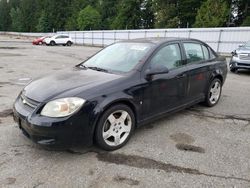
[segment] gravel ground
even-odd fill
[[[112,152],[104,152],[95,147],[86,148],[78,146],[70,149],[48,149],[39,147],[24,137],[11,117],[11,110],[13,102],[20,91],[30,79],[48,74],[52,74],[65,69],[69,69],[100,49],[100,48],[76,46],[64,47],[32,46],[27,39],[23,39],[0,36],[0,163],[0,187],[61,187],[105,187],[109,188],[116,187],[225,187],[250,187],[250,94],[250,71],[243,71],[236,74],[229,73],[223,89],[222,97],[218,105],[212,108],[208,108],[198,105],[147,125],[137,130],[127,145],[118,151]]]

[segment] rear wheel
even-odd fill
[[[133,133],[135,125],[135,117],[133,112],[129,107],[125,105],[120,104],[118,105],[112,106],[112,107],[105,111],[98,122],[95,134],[95,139],[97,143],[102,149],[107,150],[115,150],[120,148],[126,144],[130,138],[132,133]]]
[[[209,107],[215,106],[218,102],[220,98],[222,89],[222,84],[220,79],[215,78],[210,84],[206,96],[205,104]]]
[[[71,46],[72,44],[71,40],[70,42],[69,40],[66,44],[67,46]]]

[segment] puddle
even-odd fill
[[[185,144],[176,144],[176,148],[183,151],[196,152],[201,153],[205,153],[205,149],[201,147],[191,145]]]
[[[11,177],[7,177],[9,178],[6,178],[6,183],[7,185],[11,185],[15,183],[16,182],[16,178]]]
[[[25,48],[13,47],[0,47],[0,49],[6,49],[10,50],[15,49],[23,49]]]
[[[117,176],[113,178],[114,181],[118,183],[124,183],[128,185],[133,186],[139,185],[140,182],[137,180],[133,180],[133,179],[120,176]]]
[[[116,153],[112,153],[108,152],[110,153],[97,153],[97,157],[99,161],[105,162],[118,165],[122,165],[143,169],[151,169],[162,170],[168,173],[171,172],[179,173],[183,173],[195,175],[201,175],[209,177],[226,179],[230,179],[242,181],[247,182],[249,183],[250,181],[249,179],[241,178],[240,177],[228,176],[218,175],[201,172],[199,170],[191,168],[187,168],[167,163],[164,163],[160,161],[157,161],[153,159],[143,157],[134,155],[128,155]]]
[[[0,112],[0,117],[3,117],[1,118],[5,117],[12,116],[13,112],[12,109],[7,109]]]
[[[21,56],[25,56],[21,54],[7,53],[0,53],[0,57],[10,57]]]
[[[98,160],[100,161],[112,163],[119,165],[123,165],[133,167],[144,169],[155,169],[162,170],[166,172],[188,173],[191,174],[198,174],[200,173],[198,170],[194,169],[177,166],[171,164],[167,164],[162,162],[147,158],[139,156],[133,155],[116,154],[108,153],[98,153],[97,156]]]
[[[185,133],[178,133],[170,135],[170,138],[177,143],[183,143],[190,144],[194,142],[195,140],[193,137]]]

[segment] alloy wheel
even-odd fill
[[[209,97],[210,95],[209,100],[211,104],[216,104],[220,97],[221,91],[221,86],[220,82],[216,81],[212,86],[210,90]]]
[[[110,114],[104,123],[103,129],[102,132],[103,139],[107,145],[112,146],[118,146],[125,142],[127,138],[130,134],[132,127],[132,121],[131,117],[128,112],[127,112],[123,110],[119,110]]]

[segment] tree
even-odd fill
[[[118,6],[116,6],[119,2],[119,0],[99,0],[99,3],[97,4],[97,8],[101,15],[101,28],[104,29],[111,29],[111,24],[112,24],[114,20],[117,15],[117,11]]]
[[[41,14],[38,20],[38,25],[37,23],[36,30],[39,32],[50,32],[50,28],[48,15],[43,9],[41,13]]]
[[[180,19],[178,15],[178,1],[176,0],[157,0],[155,1],[154,2],[154,6],[156,14],[156,18],[155,25],[156,28],[174,28],[179,27]]]
[[[198,11],[198,12],[194,26],[197,27],[219,27],[226,26],[230,9],[226,1],[222,0],[208,0],[203,3]]]
[[[0,0],[0,31],[8,31],[10,29],[11,25],[10,10],[9,4],[7,0]]]
[[[198,9],[199,9],[201,5],[204,0],[179,0],[178,3],[177,9],[178,11],[178,17],[180,20],[180,27],[184,28],[189,27],[191,27],[195,22],[196,17]]]
[[[18,6],[15,10],[15,8],[11,8],[10,14],[12,23],[11,25],[11,29],[14,31],[20,32],[23,31],[22,19],[22,15],[21,11],[19,7]]]
[[[117,9],[118,10],[117,17],[116,17],[111,25],[112,29],[137,29],[140,27],[141,19],[141,6],[142,0],[121,0],[119,4],[116,6],[118,6]]]
[[[147,29],[154,28],[155,17],[154,13],[153,4],[153,0],[144,0],[141,5],[141,25],[140,27],[144,29]]]
[[[78,28],[81,30],[93,30],[100,29],[100,27],[101,17],[99,13],[96,9],[89,5],[88,6],[79,12],[78,19],[77,18]]]

